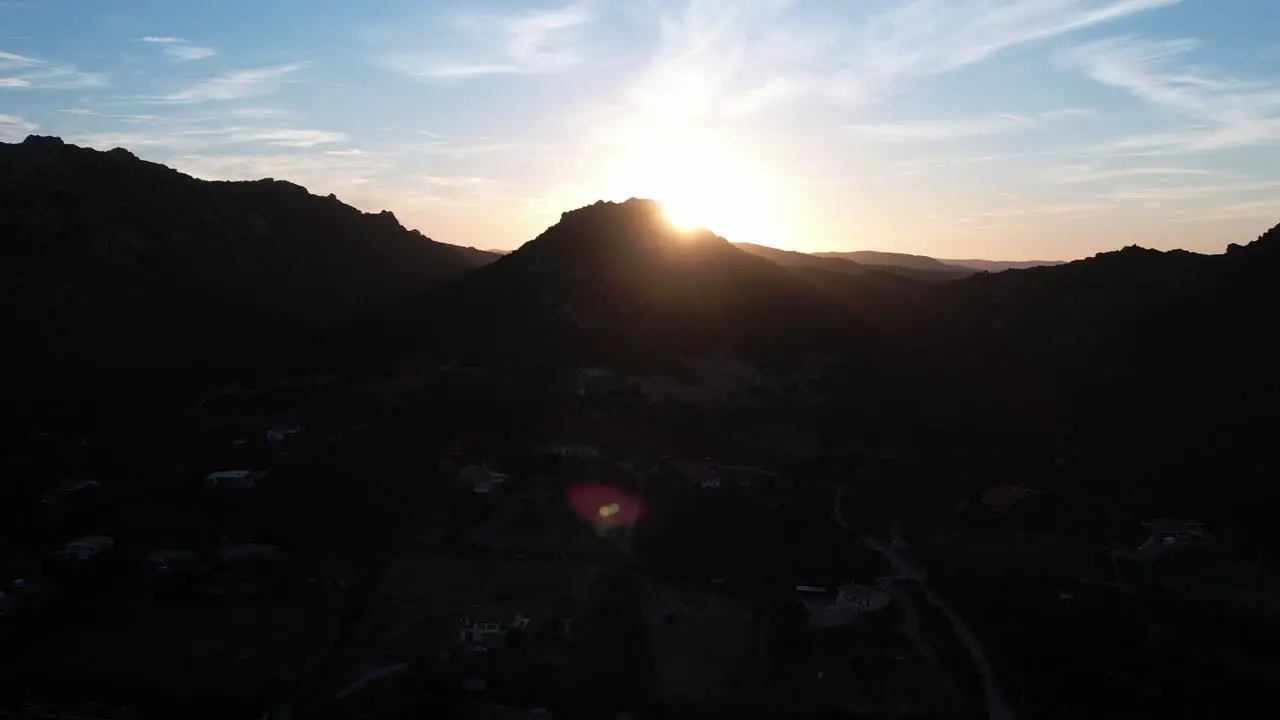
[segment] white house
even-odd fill
[[[153,573],[162,575],[175,574],[194,569],[198,563],[194,552],[185,550],[162,549],[154,551],[146,557],[146,569]]]
[[[217,551],[216,558],[219,563],[249,562],[264,562],[273,563],[283,560],[282,549],[278,546],[261,544],[249,542],[237,545],[224,546]]]
[[[837,604],[863,612],[876,611],[882,609],[889,604],[892,597],[882,590],[852,583],[848,583],[838,588]]]
[[[496,485],[500,485],[507,479],[507,475],[493,470],[486,465],[470,464],[461,469],[458,474],[460,479],[471,486],[474,493],[479,494],[486,494],[492,491]]]
[[[511,611],[488,608],[474,608],[460,619],[458,642],[468,645],[477,645],[487,648],[499,648],[504,645],[509,631],[526,629],[530,621],[518,611]]]
[[[548,454],[564,457],[574,457],[593,458],[599,455],[598,448],[590,445],[580,444],[553,443],[545,449]]]
[[[101,487],[101,482],[92,476],[78,476],[69,479],[60,484],[58,488],[58,493],[64,495],[73,494],[85,491],[94,490],[99,490]]]
[[[858,617],[865,613],[878,611],[889,604],[891,597],[882,590],[850,583],[838,587],[834,592],[826,587],[802,585],[796,587],[797,597],[807,610],[809,626],[813,628],[832,628],[850,625],[857,621]]]
[[[265,475],[265,472],[248,470],[223,470],[210,473],[205,478],[206,485],[211,488],[233,490],[243,490],[252,488],[258,479]]]
[[[285,424],[275,425],[269,428],[266,432],[266,437],[267,441],[273,444],[279,444],[290,438],[292,438],[305,433],[305,427],[299,424]]]
[[[90,560],[114,548],[114,539],[106,536],[96,535],[79,538],[69,542],[63,547],[62,554],[66,557],[77,560]]]
[[[708,459],[701,462],[680,463],[677,467],[692,485],[701,489],[718,489],[723,485],[722,477],[717,466]]]
[[[1187,550],[1201,550],[1215,547],[1215,539],[1200,522],[1167,519],[1161,518],[1141,523],[1149,534],[1146,540],[1135,550],[1126,552],[1122,551],[1116,554],[1136,558],[1152,557],[1168,551]]]

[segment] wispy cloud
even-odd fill
[[[907,120],[888,123],[852,126],[851,130],[877,140],[893,142],[918,142],[941,141],[978,136],[996,135],[1025,130],[1035,126],[1035,121],[1025,116],[1005,114],[979,118],[966,118],[946,120]]]
[[[450,176],[428,175],[419,175],[409,178],[409,182],[444,188],[469,188],[491,184],[496,182],[490,178],[471,176]]]
[[[224,146],[256,144],[276,148],[316,148],[346,141],[350,138],[345,133],[307,128],[242,125],[218,125],[206,119],[198,122],[155,122],[145,130],[126,132],[95,132],[73,133],[66,138],[71,142],[101,149],[116,147],[165,147],[175,150],[193,151],[198,150],[211,151]]]
[[[208,47],[192,44],[182,38],[170,36],[145,36],[137,39],[140,42],[163,45],[165,53],[179,60],[190,61],[205,59],[217,55],[216,50]]]
[[[939,120],[907,120],[884,123],[852,126],[850,129],[861,135],[885,142],[924,142],[943,141],[981,136],[990,136],[1025,131],[1042,126],[1045,121],[1078,117],[1087,111],[1072,108],[1050,111],[1032,116],[1006,113],[980,117]]]
[[[192,61],[204,59],[211,57],[217,54],[215,50],[211,48],[203,46],[187,45],[175,45],[165,49],[166,54],[184,61]]]
[[[194,147],[200,144],[197,139],[190,137],[185,138],[167,133],[154,131],[140,131],[126,132],[111,131],[107,132],[71,132],[63,135],[63,139],[72,144],[103,150],[107,150],[119,147],[132,150],[140,148],[157,147]]]
[[[1088,0],[1028,0],[1019,3],[995,2],[980,0],[913,0],[894,4],[893,9],[873,18],[858,32],[846,63],[826,84],[829,92],[845,102],[859,103],[877,99],[903,79],[941,75],[979,63],[999,53],[1116,20],[1148,10],[1174,4],[1178,0],[1113,0],[1105,3]]]
[[[427,155],[451,157],[457,158],[511,151],[517,148],[514,144],[485,141],[479,141],[458,143],[441,140],[435,140],[413,145],[410,149],[419,153]]]
[[[16,142],[22,140],[32,131],[38,128],[37,124],[28,122],[20,117],[10,115],[0,114],[0,141],[7,142]]]
[[[1041,178],[1045,181],[1057,184],[1068,183],[1084,183],[1131,177],[1187,177],[1206,176],[1220,174],[1216,171],[1196,168],[1168,167],[1145,167],[1105,168],[1095,165],[1077,164],[1054,167],[1043,171]]]
[[[1280,181],[1244,181],[1235,183],[1225,183],[1212,185],[1166,186],[1124,189],[1109,193],[1108,197],[1118,200],[1168,201],[1175,200],[1194,200],[1226,195],[1234,195],[1280,189]]]
[[[173,93],[142,100],[164,104],[186,104],[233,100],[270,94],[277,91],[290,76],[306,67],[308,63],[296,62],[282,65],[236,71],[221,76],[200,81],[188,87]]]
[[[1094,214],[1103,211],[1113,209],[1116,204],[1108,202],[1069,202],[990,211],[977,213],[969,219],[969,222],[998,220],[1042,216],[1059,217]]]
[[[168,158],[169,165],[199,178],[211,180],[251,180],[270,177],[288,180],[305,186],[315,194],[357,190],[372,185],[382,171],[390,167],[384,160],[368,156],[337,156],[321,154],[271,154],[237,155],[181,154]]]
[[[290,110],[275,108],[236,108],[228,111],[228,115],[233,118],[253,120],[264,119],[285,119],[294,117],[294,113]]]
[[[899,174],[916,175],[924,171],[966,166],[1003,160],[1010,160],[1027,156],[1022,154],[996,153],[992,154],[948,158],[944,157],[934,157],[924,160],[902,160],[893,162],[893,166],[903,171]]]
[[[107,83],[104,75],[79,71],[74,66],[52,62],[11,52],[0,51],[0,88],[61,89],[82,89],[102,86]]]
[[[1040,113],[1040,117],[1047,120],[1066,119],[1078,118],[1081,119],[1089,119],[1101,117],[1097,111],[1086,108],[1061,108]]]
[[[560,72],[578,64],[582,58],[575,46],[573,31],[591,21],[594,15],[583,2],[558,8],[527,11],[505,16],[481,15],[460,17],[455,20],[460,30],[473,37],[480,49],[469,49],[455,56],[429,55],[414,53],[389,54],[382,59],[388,67],[417,78],[433,80],[460,80],[491,75],[524,75]]]
[[[223,131],[228,142],[239,143],[258,142],[281,147],[313,147],[346,141],[350,138],[344,133],[319,130],[286,128],[270,129],[230,128]]]
[[[844,106],[866,105],[901,90],[902,81],[954,72],[1014,48],[1072,33],[1172,4],[1179,0],[1025,0],[1017,3],[986,0],[903,0],[878,6],[855,23],[843,4],[832,4],[828,18],[820,10],[806,7],[809,12],[795,13],[792,3],[769,0],[762,2],[729,2],[725,0],[691,0],[681,13],[661,17],[661,45],[636,89],[639,104],[648,108],[679,108],[689,116],[732,116],[758,111],[797,97],[810,97]],[[1089,111],[1069,109],[1065,112],[1081,116]]]
[[[58,112],[71,115],[86,117],[96,117],[122,121],[132,123],[148,122],[158,119],[159,115],[147,114],[125,114],[103,113],[88,108],[78,107],[73,107],[59,110]]]
[[[1213,74],[1181,61],[1200,46],[1196,40],[1149,41],[1130,37],[1117,37],[1087,43],[1074,48],[1063,56],[1065,62],[1080,69],[1096,82],[1124,90],[1148,104],[1181,120],[1181,127],[1174,130],[1127,136],[1097,148],[1101,152],[1143,155],[1191,153],[1280,143],[1280,86],[1271,83],[1248,81],[1222,74]]]
[[[1280,196],[1250,201],[1234,202],[1202,208],[1178,210],[1170,219],[1174,222],[1185,223],[1215,222],[1260,219],[1265,220],[1268,227],[1280,213]]]

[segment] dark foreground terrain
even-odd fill
[[[133,158],[36,139],[0,148],[4,310],[22,368],[7,376],[0,492],[0,710],[14,717],[537,717],[787,715],[929,717],[1215,716],[1232,707],[1271,708],[1280,600],[1270,480],[1280,475],[1270,441],[1280,397],[1271,338],[1280,229],[1214,256],[1129,248],[1068,264],[939,278],[836,258],[805,260],[747,251],[709,233],[674,231],[647,200],[582,207],[515,252],[498,255],[433,243],[394,223],[278,182],[207,184]]]

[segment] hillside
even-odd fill
[[[877,251],[817,252],[817,257],[845,259],[869,266],[880,267],[892,272],[905,275],[905,271],[915,271],[917,279],[954,279],[978,272],[999,272],[1011,269],[1027,269],[1044,266],[1061,265],[1064,261],[1009,261],[978,259],[940,259],[927,256]]]
[[[1260,468],[1267,466],[1265,429],[1280,421],[1280,383],[1275,372],[1280,355],[1261,329],[1275,322],[1276,290],[1265,278],[1280,270],[1280,230],[1274,229],[1247,246],[1234,246],[1223,256],[1130,247],[1058,266],[976,276],[943,286],[915,319],[916,352],[938,358],[934,371],[951,387],[966,389],[951,409],[939,408],[938,424],[955,423],[955,436],[983,428],[1001,428],[1021,443],[1064,455],[1087,455],[1109,468],[1098,480],[1126,467],[1132,487],[1162,487],[1209,504],[1236,503],[1229,493],[1252,491]],[[1237,470],[1206,486],[1195,478],[1218,472],[1228,454]]]
[[[4,316],[19,347],[23,393],[66,400],[101,391],[168,394],[174,385],[322,365],[395,365],[398,353],[557,370],[586,364],[643,365],[712,354],[779,366],[816,354],[840,358],[846,368],[830,402],[876,390],[900,393],[902,408],[932,406],[919,423],[964,415],[968,426],[1093,431],[1095,414],[1110,406],[1106,421],[1184,418],[1215,398],[1271,392],[1263,362],[1274,355],[1259,339],[1274,299],[1265,278],[1275,267],[1276,232],[1219,257],[1129,248],[1072,263],[992,274],[957,271],[930,257],[910,259],[914,267],[869,265],[831,254],[811,255],[728,241],[705,231],[677,231],[651,201],[601,202],[566,213],[541,235],[504,256],[437,243],[402,227],[390,213],[368,214],[283,181],[206,183],[119,150],[103,153],[32,137],[22,144],[0,146]],[[858,258],[900,262],[898,254],[862,254]],[[1189,389],[1169,394],[1162,386],[1181,383]]]
[[[560,221],[500,260],[472,274],[432,301],[449,337],[466,337],[457,345],[499,346],[522,345],[526,350],[578,357],[626,356],[632,359],[684,352],[739,351],[777,356],[820,350],[858,335],[865,324],[819,290],[779,265],[744,251],[708,231],[683,231],[670,226],[654,201],[634,199],[622,203],[600,202],[562,214]],[[476,337],[475,328],[484,328],[483,337]]]
[[[433,241],[402,226],[390,212],[370,214],[284,181],[206,182],[137,158],[124,149],[101,152],[65,144],[60,139],[34,136],[19,144],[0,144],[0,304],[11,340],[26,350],[20,359],[34,378],[82,377],[102,373],[136,376],[179,369],[192,378],[199,368],[249,368],[269,364],[274,353],[291,354],[317,331],[382,306],[401,301],[493,261],[497,255]]]
[[[901,274],[912,274],[917,279],[934,279],[934,281],[945,281],[974,274],[977,270],[947,264],[925,255],[910,255],[905,252],[881,252],[874,250],[856,250],[844,252],[813,252],[820,258],[837,258],[843,260],[849,260],[865,265],[874,265]]]

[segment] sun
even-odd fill
[[[699,217],[696,202],[687,205],[677,200],[667,199],[660,199],[665,219],[679,230],[690,230],[706,224],[699,221]]]
[[[703,227],[732,241],[775,244],[781,240],[780,195],[769,175],[743,152],[712,131],[683,127],[645,128],[631,134],[609,168],[607,183],[610,194],[622,199],[629,197],[646,197],[659,201],[669,222],[681,229]]]

